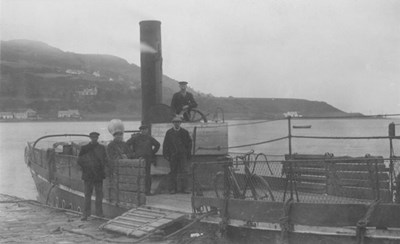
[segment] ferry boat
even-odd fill
[[[277,160],[270,160],[265,154],[252,151],[243,155],[233,155],[228,152],[228,124],[223,121],[210,122],[200,113],[201,122],[196,120],[182,124],[191,134],[193,141],[193,154],[190,178],[191,192],[191,208],[195,216],[201,216],[202,221],[215,225],[229,238],[248,236],[250,243],[400,243],[400,205],[395,197],[399,176],[394,174],[393,163],[395,159],[392,148],[389,157],[367,155],[358,157],[338,156],[327,153],[316,155],[300,154],[292,152],[291,140],[295,137],[313,139],[339,139],[313,136],[294,136],[291,132],[291,118],[288,117],[288,136],[268,141],[270,143],[281,140],[288,140],[288,152],[284,157]],[[45,136],[27,144],[25,151],[25,160],[31,171],[41,202],[63,208],[70,208],[81,212],[83,204],[83,183],[81,179],[81,171],[76,161],[81,145],[89,141],[59,142],[47,147],[39,147],[40,142],[48,138],[63,136],[74,137],[87,137],[87,135],[66,135],[62,134]],[[157,52],[141,52],[142,93],[142,121],[151,125],[151,134],[162,144],[166,130],[171,128],[168,106],[160,104],[162,93],[162,68],[160,22],[156,21],[141,21],[141,41],[154,48]],[[114,162],[117,168],[116,175],[104,181],[104,191],[103,210],[106,217],[116,217],[131,209],[146,205],[147,198],[144,191],[144,159],[120,160]],[[167,161],[158,152],[157,157],[157,167],[152,170],[162,176],[158,180],[160,188],[164,185],[169,169]],[[389,136],[369,138],[347,138],[351,139],[387,139],[392,147],[392,141],[400,138],[395,136],[393,124]]]

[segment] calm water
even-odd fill
[[[86,134],[92,131],[97,131],[101,133],[100,140],[109,140],[113,137],[107,131],[108,121],[102,122],[51,122],[19,123],[0,123],[0,193],[8,194],[31,199],[36,199],[36,190],[28,168],[24,162],[24,149],[27,141],[33,141],[44,135],[55,134],[81,133]],[[400,120],[378,119],[369,119],[365,120],[293,120],[291,125],[312,125],[312,129],[292,129],[292,135],[335,136],[386,136],[388,132],[388,125],[392,122],[399,124]],[[363,156],[368,153],[374,155],[389,156],[389,140],[315,140],[295,139],[292,144],[292,151],[302,153],[322,153],[329,152],[338,155]],[[279,121],[256,124],[251,124],[252,121],[229,121],[229,147],[266,141],[288,135],[288,128],[287,121]],[[288,144],[287,139],[279,142],[248,147],[238,148],[231,150],[242,152],[254,148],[256,152],[262,152],[268,155],[281,155],[288,152]],[[126,130],[133,130],[138,128],[140,122],[136,121],[124,122]],[[400,149],[400,144],[395,142],[395,151]],[[398,135],[400,130],[397,127]]]

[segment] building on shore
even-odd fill
[[[290,117],[304,117],[296,111],[289,111],[285,113],[283,113],[283,114],[285,118]]]
[[[58,113],[57,117],[60,118],[67,118],[80,119],[81,117],[80,112],[79,114],[79,110],[74,110],[68,109],[70,110],[62,110],[58,111]]]
[[[13,113],[11,112],[0,112],[0,119],[5,120],[10,120],[14,118]]]
[[[0,112],[0,119],[5,120],[34,120],[38,119],[38,116],[36,111],[32,109],[18,109],[14,111]]]

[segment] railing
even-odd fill
[[[228,157],[217,162],[203,163],[195,163],[193,169],[193,185],[194,193],[209,197],[277,201],[283,202],[288,199],[292,199],[298,202],[319,203],[363,203],[378,200],[385,202],[400,202],[400,165],[395,168],[395,163],[398,159],[394,154],[392,141],[400,138],[395,136],[393,123],[389,125],[389,136],[343,137],[344,136],[297,136],[292,134],[291,127],[291,118],[288,118],[288,136],[257,143],[235,146],[229,148],[249,147],[255,145],[274,142],[286,139],[288,140],[288,154],[271,156],[260,152],[251,152],[244,154],[233,154]],[[294,138],[301,139],[332,140],[388,140],[390,145],[390,155],[386,157],[380,155],[352,157],[325,153],[320,155],[312,154],[296,154],[292,152],[292,142]],[[208,148],[201,148],[198,150],[208,150]]]
[[[384,202],[394,202],[393,185],[390,181],[389,159],[371,156],[363,157],[337,157],[330,155],[304,155],[294,154],[291,159],[274,161],[272,160],[253,160],[246,162],[235,157],[227,158],[218,162],[202,163],[194,163],[193,168],[193,191],[195,195],[218,198],[228,198],[263,201],[275,201],[282,202],[291,198],[298,202],[317,203],[363,203],[378,199]],[[257,154],[252,154],[255,159]]]

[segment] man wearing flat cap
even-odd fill
[[[103,193],[103,179],[105,179],[105,169],[107,162],[107,157],[106,150],[104,146],[98,143],[99,133],[93,132],[88,135],[92,141],[82,147],[79,153],[78,159],[78,163],[81,167],[82,171],[82,179],[84,182],[84,192],[85,196],[83,213],[82,220],[85,221],[91,214],[91,198],[93,191],[93,187],[95,190],[95,207],[96,215],[102,217],[103,215],[102,205]]]
[[[140,158],[140,157],[144,158],[146,163],[145,168],[145,174],[146,172],[145,181],[145,191],[146,195],[152,195],[151,190],[151,164],[155,165],[156,163],[155,153],[160,149],[160,143],[149,134],[149,127],[146,125],[142,125],[139,127],[140,133],[138,134],[133,134],[131,138],[125,143],[129,146],[133,153],[135,158]]]
[[[170,181],[169,190],[170,194],[175,194],[176,192],[183,193],[189,193],[186,191],[187,183],[187,176],[188,160],[191,156],[192,144],[192,140],[187,130],[181,127],[182,118],[176,117],[172,119],[173,127],[169,129],[166,133],[163,144],[163,155],[170,163]]]
[[[185,121],[189,121],[189,113],[192,108],[196,108],[197,104],[193,96],[190,92],[187,91],[187,86],[188,82],[184,81],[181,81],[177,83],[179,83],[180,91],[174,94],[171,103],[171,108],[173,112],[177,115],[181,115]]]

